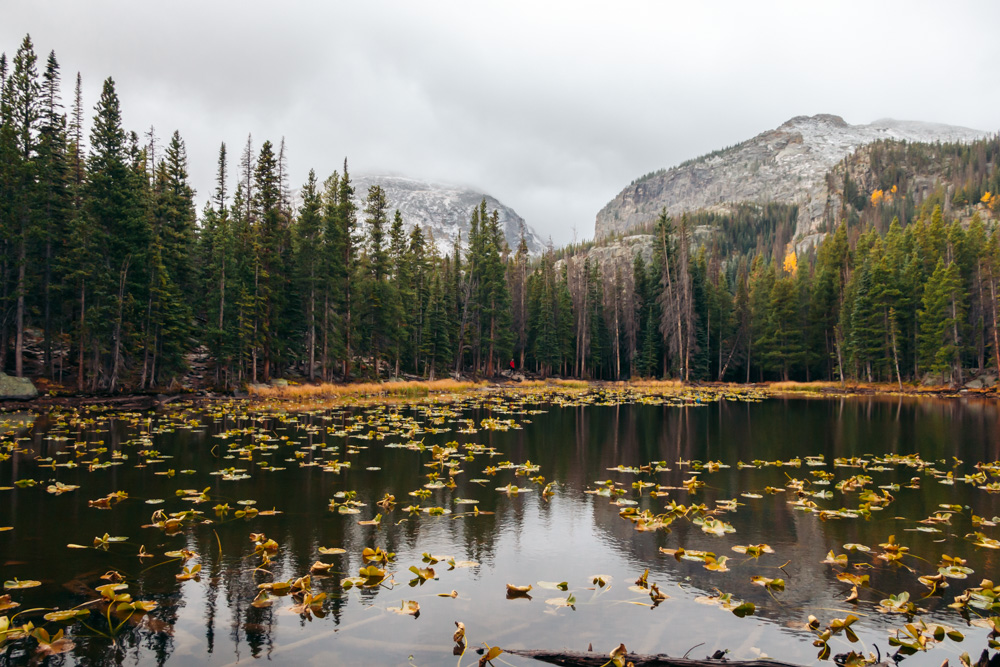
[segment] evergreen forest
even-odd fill
[[[54,53],[41,61],[27,36],[11,58],[0,56],[0,369],[90,392],[142,391],[182,386],[195,353],[211,359],[208,384],[226,390],[285,376],[314,381],[462,375],[488,379],[514,366],[537,375],[609,380],[656,377],[688,381],[845,380],[898,383],[927,380],[962,383],[969,374],[1000,368],[1000,234],[995,223],[1000,212],[999,136],[968,144],[875,143],[848,158],[828,176],[839,195],[818,243],[793,245],[797,207],[777,204],[738,204],[727,213],[696,213],[672,219],[664,212],[627,247],[617,238],[529,256],[526,243],[508,247],[496,212],[483,203],[469,213],[470,233],[443,256],[425,230],[408,224],[378,185],[356,194],[346,162],[331,174],[310,173],[293,198],[284,140],[219,147],[216,185],[201,207],[190,184],[185,143],[178,131],[161,140],[152,129],[140,135],[123,127],[121,104],[111,77],[94,104],[84,103],[79,73],[71,100],[62,100],[62,71]]]

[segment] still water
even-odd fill
[[[584,397],[493,395],[430,405],[322,410],[294,414],[242,404],[142,413],[81,412],[39,417],[32,426],[9,425],[3,448],[15,453],[0,464],[0,557],[0,580],[38,580],[41,586],[3,591],[21,606],[1,612],[15,620],[64,631],[75,645],[52,664],[219,665],[269,663],[285,665],[475,665],[475,647],[593,650],[605,654],[621,642],[631,651],[702,657],[726,649],[730,659],[770,658],[819,665],[806,619],[812,613],[824,625],[854,613],[860,643],[831,638],[831,652],[889,650],[888,635],[908,622],[905,615],[880,613],[879,601],[906,591],[921,620],[961,630],[964,642],[946,640],[906,660],[907,665],[932,665],[986,648],[986,631],[947,606],[958,593],[999,576],[998,550],[975,544],[975,533],[1000,539],[992,519],[1000,514],[1000,495],[980,488],[998,478],[968,481],[979,463],[1000,460],[997,403],[971,400],[773,397],[758,401],[690,397],[666,400],[599,394]],[[274,596],[269,606],[252,606],[261,584],[302,578],[318,560],[333,567],[311,576],[310,594],[327,596],[306,613],[292,596]],[[132,599],[158,603],[150,613],[107,617],[96,590],[109,570],[121,573]],[[918,577],[937,573],[942,554],[964,558],[974,573],[931,596]],[[366,546],[394,554],[379,585],[349,588],[342,580],[358,576]],[[622,511],[663,515],[671,502],[703,510],[673,510],[667,527],[642,531]],[[661,552],[680,548],[729,557],[720,571]],[[27,663],[34,640],[20,640],[0,647],[0,662]],[[90,614],[69,625],[43,621],[45,611],[85,605]],[[720,593],[755,606],[754,614],[740,618],[719,604]],[[871,577],[854,602],[845,602],[853,583],[836,579],[842,573]],[[462,659],[453,655],[455,622],[464,622],[469,648]],[[708,533],[694,519],[707,514],[733,529],[720,535]],[[895,562],[879,558],[890,536],[909,549]],[[733,551],[732,546],[760,544],[774,551],[755,558]],[[654,606],[648,590],[634,585],[647,569],[646,582],[669,596]],[[176,531],[154,526],[159,519],[190,510]],[[880,494],[869,513],[855,513],[866,490]],[[783,579],[783,591],[752,584],[752,576]],[[507,598],[506,585],[531,586],[530,597]],[[848,556],[848,564],[824,564],[829,551]],[[196,554],[185,563],[163,554],[185,549]],[[412,601],[419,605],[418,616],[391,612]],[[198,564],[198,577],[180,581],[178,576]],[[509,665],[540,664],[504,654]],[[837,483],[870,476],[857,489]],[[410,567],[434,569],[424,582]],[[277,550],[254,553],[266,538]],[[871,552],[846,550],[844,544],[865,545]],[[378,507],[388,493],[396,502]],[[247,507],[261,513],[237,517]]]

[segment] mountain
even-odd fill
[[[865,125],[850,125],[838,116],[822,114],[814,116],[796,116],[778,127],[741,143],[639,178],[623,190],[596,215],[595,238],[599,239],[622,233],[654,220],[664,206],[672,216],[697,210],[728,209],[730,204],[738,202],[772,202],[799,206],[795,237],[801,240],[815,234],[833,202],[826,176],[839,162],[862,146],[885,138],[913,142],[969,142],[989,135],[984,131],[940,124],[884,119]]]
[[[473,189],[450,185],[433,184],[403,177],[376,175],[352,176],[359,209],[359,221],[363,219],[364,200],[371,185],[379,184],[385,192],[390,212],[399,209],[408,230],[418,223],[425,232],[431,234],[440,253],[451,254],[455,240],[461,230],[463,245],[468,241],[472,211],[485,199],[488,211],[497,210],[507,243],[513,251],[519,246],[522,227],[530,255],[536,255],[542,252],[544,245],[534,230],[511,208],[489,195]]]

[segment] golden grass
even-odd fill
[[[563,388],[568,388],[585,389],[590,387],[591,383],[584,380],[562,379],[550,379],[546,381],[551,385]]]
[[[572,380],[564,379],[550,378],[543,380],[522,380],[524,381],[500,385],[505,388],[515,389],[565,388],[585,389],[592,386],[592,383],[582,380]]]
[[[626,386],[635,388],[659,390],[668,389],[680,389],[685,386],[683,382],[678,380],[638,379],[627,382]]]
[[[774,391],[820,392],[829,389],[847,389],[855,385],[842,385],[837,382],[818,381],[810,382],[784,381],[782,382],[773,382],[768,384],[767,387]]]
[[[868,382],[848,381],[842,384],[838,382],[827,381],[799,382],[790,381],[765,383],[769,391],[782,392],[792,392],[819,393],[828,391],[837,392],[858,392],[882,394],[932,394],[955,391],[955,388],[947,385],[917,385],[910,383],[903,383],[902,390],[896,382]],[[977,393],[991,393],[991,390],[981,390]]]
[[[398,381],[379,383],[370,382],[341,384],[310,384],[279,386],[252,386],[249,391],[251,398],[268,399],[286,399],[299,400],[323,398],[340,398],[370,396],[426,396],[432,393],[460,393],[482,388],[486,383],[464,382],[449,379],[431,381]]]

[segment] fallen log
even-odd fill
[[[799,667],[802,666],[769,659],[762,659],[747,661],[734,661],[718,659],[707,659],[703,660],[671,657],[665,654],[644,654],[628,653],[624,656],[626,664],[631,661],[636,667]],[[608,654],[592,652],[504,649],[506,653],[530,658],[551,664],[573,667],[601,667],[610,661]]]
[[[644,654],[627,653],[624,657],[626,665],[631,662],[635,667],[802,667],[798,665],[766,658],[746,661],[719,659],[695,659],[671,657],[665,654],[648,655]],[[608,655],[594,652],[504,649],[505,653],[534,659],[546,663],[568,667],[601,667],[608,664],[610,659]],[[881,662],[871,667],[895,667],[894,663]]]

